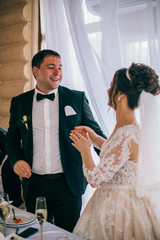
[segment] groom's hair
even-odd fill
[[[44,49],[46,50],[42,50],[35,54],[32,59],[32,68],[35,66],[40,69],[40,65],[41,65],[43,61],[46,56],[52,56],[61,58],[61,57],[58,53],[54,51],[49,49]]]

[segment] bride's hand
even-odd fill
[[[70,138],[73,142],[72,144],[78,151],[82,153],[82,152],[90,150],[91,146],[91,140],[88,133],[87,132],[83,133],[85,135],[83,135],[80,133],[76,131],[77,132],[71,132],[70,137]]]
[[[90,127],[84,126],[78,126],[74,128],[75,129],[70,132],[73,133],[77,133],[77,132],[84,136],[85,137],[86,137],[86,133],[88,133],[90,138],[93,143],[95,142],[97,135]]]

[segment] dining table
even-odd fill
[[[40,234],[40,226],[36,218],[36,215],[28,212],[24,209],[20,209],[14,206],[10,205],[10,209],[11,209],[6,225],[6,236],[5,240],[12,240],[14,235],[16,238],[14,239],[19,240],[27,239],[19,236],[20,233],[29,228],[34,228],[38,229],[37,232],[26,238],[29,240],[39,240],[41,239]],[[69,232],[46,221],[43,225],[43,240],[82,240],[84,239],[74,234]],[[13,208],[17,219],[22,219],[23,223],[14,223],[12,210]],[[3,225],[1,220],[0,222],[0,231],[2,234],[3,230]],[[0,239],[1,240],[1,236]]]

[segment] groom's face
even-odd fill
[[[41,65],[39,70],[37,67],[33,67],[33,72],[36,78],[37,83],[37,87],[41,92],[46,93],[47,93],[57,88],[58,88],[59,84],[61,83],[63,74],[62,69],[62,63],[60,58],[56,56],[46,56],[43,61]]]

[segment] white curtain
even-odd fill
[[[107,137],[111,132],[115,123],[114,115],[112,110],[108,110],[107,103],[107,90],[111,81],[115,71],[122,67],[127,67],[133,62],[141,62],[150,65],[159,73],[160,59],[160,1],[145,0],[128,0],[127,2],[122,0],[71,0],[40,0],[41,18],[42,33],[47,44],[41,48],[49,48],[59,52],[62,57],[64,73],[63,85],[76,89],[85,90],[92,106],[96,119],[100,124]],[[85,3],[89,10],[92,11],[95,5],[99,5],[99,9],[96,14],[99,15],[101,19],[98,31],[95,31],[94,41],[96,41],[96,36],[101,32],[101,39],[98,41],[100,52],[96,51],[90,40],[84,20],[84,13],[82,9],[82,2]]]
[[[107,90],[113,77],[115,71],[122,67],[129,67],[132,62],[144,63],[153,67],[160,75],[160,0],[80,0],[40,0],[41,24],[43,41],[42,48],[49,48],[59,52],[62,58],[64,76],[62,84],[73,89],[84,90],[88,97],[94,114],[96,119],[107,136],[111,133],[115,123],[115,116],[112,110],[109,110],[107,104]],[[96,14],[100,18],[99,22],[91,23],[86,23],[85,19],[86,15]],[[84,6],[89,12],[84,11]]]
[[[120,39],[119,25],[118,18],[118,2],[120,1],[114,0],[111,1],[107,0],[108,1],[104,0],[100,1],[100,15],[102,19],[101,29],[102,33],[102,59],[105,65],[107,74],[108,81],[111,81],[114,72],[120,68],[123,67],[122,63],[122,59]]]
[[[82,0],[64,0],[64,3],[67,17],[75,50],[78,61],[88,93],[97,116],[102,128],[107,135],[109,135],[110,124],[112,128],[112,121],[108,121],[107,106],[107,89],[109,85],[110,81],[106,81],[106,77],[102,67],[100,66],[103,64],[93,50],[88,38],[85,28],[84,19],[82,9]]]
[[[58,51],[62,57],[64,72],[63,85],[68,86],[72,88],[83,89],[87,92],[87,95],[93,107],[93,111],[96,119],[100,124],[104,132],[108,136],[113,128],[115,122],[112,114],[112,110],[106,111],[108,110],[107,103],[107,90],[111,79],[106,80],[106,70],[102,62],[98,56],[95,52],[90,43],[86,32],[85,27],[82,9],[82,0],[58,0],[60,1],[52,0],[44,0],[40,1],[41,5],[41,14],[43,14],[42,20],[44,18],[43,25],[44,25],[43,32],[46,38],[46,48],[50,48]],[[64,24],[64,20],[67,16],[67,20]],[[68,21],[69,29],[67,26],[67,21]],[[64,8],[63,5],[63,1],[64,3]],[[71,46],[72,41],[73,45]]]
[[[61,56],[63,61],[63,70],[64,78],[63,85],[70,87],[75,88],[82,90],[83,88],[83,82],[81,78],[81,74],[78,67],[77,60],[75,56],[73,47],[67,22],[65,13],[64,8],[63,0],[40,0],[40,4],[41,28],[43,42],[42,43],[42,49],[45,48],[51,49],[58,52]]]
[[[126,9],[120,8],[119,11],[119,19],[120,39],[122,52],[123,66],[127,67],[133,62],[145,63],[145,64],[149,65],[154,69],[160,74],[160,67],[159,69],[160,63],[160,1],[158,0],[157,1],[149,0],[144,1],[140,0],[136,0],[132,2],[138,2],[139,4],[133,6],[129,5]],[[131,3],[131,0],[127,1]]]

